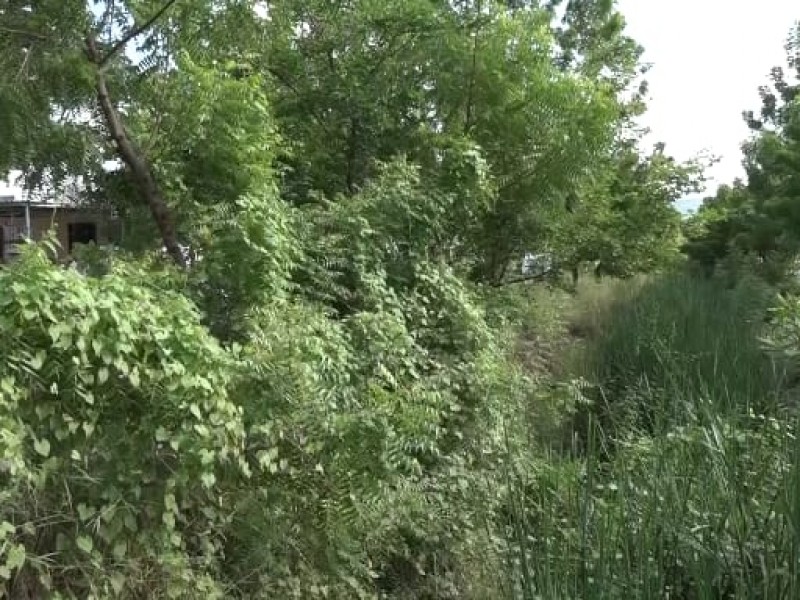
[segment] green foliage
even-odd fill
[[[532,457],[508,443],[506,534],[509,570],[518,598],[573,598],[675,597],[694,598],[791,598],[798,593],[797,540],[793,528],[797,518],[798,487],[795,388],[798,318],[797,299],[785,297],[772,312],[769,326],[762,323],[771,294],[755,279],[730,290],[714,281],[674,276],[664,279],[581,285],[577,309],[583,326],[572,331],[585,336],[584,361],[572,362],[573,373],[596,383],[604,393],[593,398],[595,406],[573,431],[583,443],[558,456]],[[766,336],[771,356],[759,351],[761,334]]]
[[[792,362],[796,307],[788,300],[767,330],[762,322],[771,291],[748,280],[729,290],[681,275],[596,287],[591,307],[582,284],[575,303],[564,290],[510,285],[515,263],[528,254],[547,255],[558,271],[595,262],[619,277],[665,270],[676,258],[680,219],[671,202],[702,180],[698,164],[676,164],[662,149],[642,156],[632,118],[643,111],[640,54],[612,0],[435,2],[286,0],[264,4],[234,0],[104,0],[96,3],[11,1],[0,15],[0,171],[20,167],[33,187],[77,178],[86,204],[111,207],[126,225],[121,251],[82,250],[68,269],[47,259],[50,242],[27,246],[20,260],[0,271],[0,590],[10,597],[357,598],[542,598],[746,595],[796,589],[794,429],[774,366]],[[796,130],[793,88],[776,76],[781,101],[765,98],[767,130],[750,147],[751,185],[731,192],[743,228],[751,212],[791,230]],[[685,229],[691,245],[717,235],[703,250],[707,266],[736,246],[747,251],[764,232],[739,238],[726,207]],[[773,358],[762,354],[757,335],[771,333]],[[181,269],[164,266],[162,245]]]
[[[159,172],[166,192],[183,214],[181,219],[190,230],[196,225],[191,218],[200,218],[192,212],[230,206],[240,196],[272,185],[272,161],[281,140],[274,128],[269,102],[264,92],[263,82],[256,76],[235,76],[231,65],[205,65],[195,61],[184,51],[177,56],[178,63],[173,71],[154,75],[144,81],[137,92],[137,114],[131,115],[132,131],[149,140],[148,155]]]
[[[393,266],[394,250],[371,245],[385,239],[372,233],[363,217],[363,255],[354,239],[348,238],[357,259],[348,290],[348,311],[334,319],[310,300],[272,303],[251,314],[236,397],[243,398],[250,459],[274,475],[245,495],[231,534],[236,551],[230,565],[245,594],[312,596],[325,593],[333,597],[421,594],[427,589],[439,589],[439,597],[460,597],[466,588],[464,565],[456,562],[456,548],[481,541],[480,525],[472,513],[485,510],[475,493],[485,484],[476,464],[491,463],[500,403],[524,402],[527,383],[503,357],[505,352],[491,337],[476,299],[446,266],[405,257],[411,269],[392,276],[382,266]],[[381,193],[401,199],[404,187],[391,185]],[[366,216],[378,190],[364,196]]]
[[[584,310],[583,320],[592,319],[592,325],[581,328],[589,337],[586,351],[578,362],[586,378],[598,385],[596,407],[612,437],[619,431],[642,430],[660,432],[685,423],[684,418],[691,414],[691,407],[700,399],[720,414],[751,410],[762,411],[773,403],[780,378],[761,349],[758,340],[763,328],[764,317],[772,297],[771,291],[756,280],[743,281],[734,289],[725,289],[714,282],[683,275],[674,275],[618,286],[597,306]]]
[[[225,394],[232,369],[229,357],[200,325],[197,312],[182,295],[133,283],[137,267],[126,267],[97,280],[50,265],[42,249],[31,247],[13,267],[0,272],[0,333],[5,341],[0,354],[3,477],[4,483],[0,513],[11,537],[27,558],[20,562],[8,554],[6,576],[13,594],[43,595],[47,589],[76,595],[157,593],[177,598],[188,580],[211,596],[221,592],[213,580],[222,543],[221,530],[230,515],[224,492],[216,482],[248,472],[242,456],[244,436],[241,411]]]
[[[287,295],[291,287],[291,277],[303,258],[303,249],[296,232],[297,215],[277,198],[272,188],[266,188],[248,193],[238,198],[231,206],[215,207],[210,210],[204,227],[199,230],[197,240],[197,262],[189,277],[191,295],[203,309],[206,321],[215,335],[224,341],[243,337],[247,313]]]
[[[640,157],[638,153],[626,145],[613,158],[610,168],[597,179],[587,185],[575,199],[570,218],[558,221],[555,225],[553,249],[560,262],[578,271],[584,263],[594,264],[597,274],[619,277],[629,277],[637,273],[650,273],[670,266],[675,263],[679,255],[681,219],[674,202],[696,188],[700,181],[701,167],[699,163],[678,164],[659,147],[648,157]]]
[[[631,441],[622,445],[610,461],[599,462],[594,458],[607,440],[596,427],[587,459],[538,466],[512,488],[518,507],[511,521],[523,526],[524,541],[516,553],[519,597],[569,598],[681,597],[694,598],[790,598],[797,594],[796,536],[792,531],[797,517],[798,488],[796,418],[784,416],[742,415],[730,420],[707,413],[691,425],[671,431],[663,437]]]
[[[28,11],[14,5],[2,15],[15,34],[6,39],[3,72],[12,73],[20,64],[25,75],[9,88],[9,131],[20,131],[3,146],[9,155],[0,168],[23,168],[32,186],[77,175],[95,200],[112,205],[130,225],[123,244],[130,249],[152,249],[165,227],[148,227],[142,222],[145,194],[140,175],[127,182],[121,171],[103,172],[102,158],[121,158],[120,146],[108,144],[111,123],[83,119],[98,104],[97,75],[104,77],[126,133],[155,178],[182,245],[209,257],[214,236],[231,237],[216,225],[236,221],[241,196],[280,197],[298,206],[360,195],[386,175],[384,166],[402,157],[419,173],[419,184],[438,206],[440,229],[446,212],[452,217],[435,251],[452,265],[458,260],[474,281],[497,283],[526,252],[559,250],[566,260],[585,260],[563,244],[573,230],[595,231],[581,255],[613,254],[614,272],[653,268],[666,258],[621,265],[620,252],[642,253],[652,248],[667,256],[673,240],[669,234],[643,236],[636,225],[645,222],[657,231],[672,232],[675,215],[652,198],[672,190],[609,188],[609,160],[621,131],[630,128],[630,118],[641,110],[642,90],[632,96],[626,92],[643,71],[639,64],[641,49],[624,33],[624,20],[611,2],[569,2],[559,23],[554,22],[555,3],[486,1],[477,3],[393,2],[364,1],[346,5],[290,0],[254,7],[236,1],[184,0],[180,2],[99,2],[93,10],[75,6],[65,11],[49,2]],[[207,272],[203,292],[217,334],[237,328],[219,314],[248,306],[247,294]],[[592,181],[605,189],[580,216],[563,211],[565,203],[582,190],[595,197]],[[86,30],[91,30],[107,59],[99,71],[86,56]],[[123,33],[147,21],[150,27],[130,41],[137,54],[113,46]],[[39,134],[52,130],[66,133],[47,143]],[[230,266],[238,261],[229,254],[220,263]],[[61,25],[57,37],[48,28],[52,22]],[[608,218],[607,202],[619,215]],[[280,255],[273,266],[287,267]]]
[[[602,30],[603,41],[616,50],[597,57],[596,68],[608,67],[616,83],[554,64],[557,41],[551,26],[552,12],[530,3],[510,8],[502,3],[362,2],[336,8],[324,2],[284,2],[276,5],[268,26],[271,54],[253,58],[254,68],[270,76],[276,87],[274,102],[277,121],[290,143],[281,161],[285,175],[284,197],[296,203],[309,203],[320,192],[329,198],[357,195],[382,173],[381,165],[401,154],[418,167],[427,187],[439,186],[442,194],[458,197],[455,225],[459,235],[459,256],[469,260],[475,280],[500,280],[510,261],[542,245],[540,220],[544,208],[559,202],[592,168],[595,159],[608,150],[623,109],[616,85],[631,78],[639,51],[614,27]],[[586,19],[615,20],[610,10]],[[586,31],[582,43],[603,43]],[[467,182],[480,185],[462,191]],[[461,222],[466,209],[471,220]]]
[[[800,86],[797,81],[800,76],[800,62],[796,59],[800,52],[800,44],[795,34],[787,44],[789,63],[794,72],[787,75],[781,68],[774,68],[771,74],[771,86],[761,87],[762,108],[758,117],[751,111],[744,114],[753,134],[743,146],[748,183],[736,182],[733,187],[723,186],[714,197],[708,198],[699,212],[687,225],[686,254],[707,273],[712,273],[716,267],[734,277],[740,272],[754,271],[770,282],[790,285],[795,271],[795,263],[800,247],[800,216],[797,209],[800,192],[800,170],[797,166],[800,159]]]
[[[85,129],[64,118],[52,119],[55,107],[64,111],[61,116],[74,113],[81,108],[91,88],[91,74],[81,53],[80,37],[75,36],[75,31],[84,31],[88,24],[87,11],[81,0],[65,1],[49,0],[37,4],[34,11],[28,2],[6,2],[0,9],[0,25],[2,33],[0,45],[0,128],[3,132],[3,142],[0,146],[0,172],[5,173],[9,168],[25,166],[28,179],[34,183],[61,179],[67,174],[93,167],[99,155]]]

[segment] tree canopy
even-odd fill
[[[627,93],[643,72],[639,46],[624,34],[624,20],[611,2],[509,3],[490,1],[443,3],[429,1],[332,3],[288,0],[276,3],[190,1],[162,2],[96,2],[91,4],[11,2],[3,11],[3,110],[7,135],[0,167],[22,169],[30,186],[53,185],[77,176],[93,195],[132,215],[149,212],[153,226],[150,243],[158,239],[178,263],[186,262],[181,246],[199,246],[198,233],[246,193],[274,194],[291,209],[325,202],[339,203],[364,191],[387,163],[400,159],[414,165],[432,196],[457,195],[449,234],[437,242],[436,252],[455,261],[477,282],[498,283],[524,254],[554,247],[546,238],[572,197],[606,177],[615,146],[642,107],[640,95]],[[121,167],[115,171],[102,168],[110,159]]]
[[[770,73],[771,84],[760,88],[762,106],[759,112],[748,111],[743,114],[752,134],[742,147],[747,180],[721,187],[715,196],[706,199],[698,214],[687,226],[687,255],[710,273],[718,266],[733,268],[741,262],[754,268],[772,282],[779,282],[792,270],[800,247],[800,171],[797,167],[800,158],[800,30],[796,30],[787,43],[788,72],[777,66]]]

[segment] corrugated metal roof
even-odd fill
[[[62,204],[35,202],[28,203],[22,200],[15,200],[10,202],[0,201],[0,210],[5,207],[16,208],[24,208],[28,206],[32,209],[37,209],[62,211],[67,210],[71,211],[78,210],[98,210],[93,207],[70,204]]]

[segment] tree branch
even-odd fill
[[[545,271],[531,275],[523,276],[508,280],[504,280],[491,283],[489,287],[497,288],[522,283],[537,281],[541,281],[559,273],[559,269],[549,269]]]
[[[25,30],[16,29],[3,26],[0,26],[0,31],[10,34],[14,35],[18,35],[28,37],[39,40],[48,40],[47,36],[36,32]]]
[[[466,101],[466,109],[464,127],[464,134],[468,135],[472,127],[473,109],[477,72],[477,58],[479,46],[481,3],[479,0],[477,4],[477,8],[478,18],[475,25],[471,62],[471,68]]]
[[[128,42],[148,29],[168,10],[178,0],[167,0],[163,6],[146,21],[140,25],[133,28],[118,41],[114,45],[109,52],[96,63],[99,67],[103,66],[117,54]]]

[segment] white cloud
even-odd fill
[[[649,109],[642,123],[651,128],[653,141],[665,141],[668,151],[680,159],[687,159],[706,149],[723,160],[709,172],[714,179],[710,186],[712,192],[719,183],[731,182],[736,176],[742,176],[740,144],[749,134],[741,116],[743,110],[760,108],[758,86],[766,82],[771,67],[785,64],[785,41],[793,25],[800,17],[800,2],[795,0],[619,0],[618,4],[628,23],[628,33],[645,47],[644,61],[654,64],[647,76],[650,86]]]

